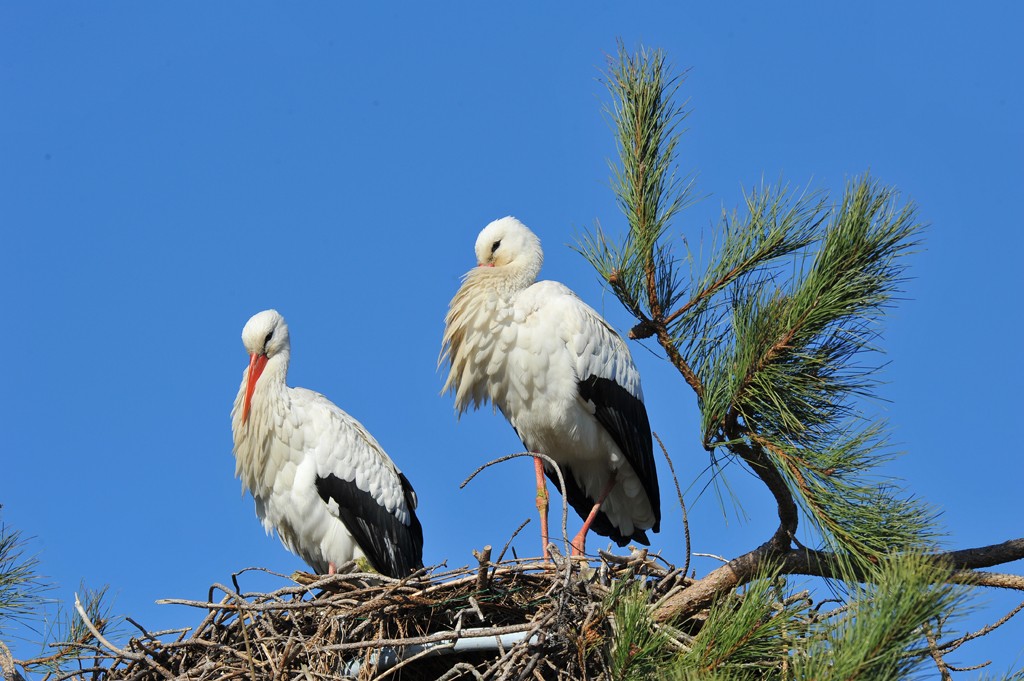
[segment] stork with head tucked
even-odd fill
[[[546,455],[558,463],[565,477],[567,500],[585,522],[572,542],[574,553],[583,554],[588,529],[624,546],[631,540],[648,546],[647,530],[660,531],[660,496],[652,448],[652,436],[641,390],[640,378],[624,341],[600,315],[559,282],[535,281],[544,260],[539,238],[515,217],[505,217],[486,225],[475,244],[478,267],[466,273],[461,286],[449,305],[441,357],[451,365],[444,390],[454,390],[457,413],[490,402],[507,418],[529,451]],[[557,485],[558,478],[539,456],[534,458],[544,557],[548,555],[547,509],[548,500],[544,473]]]
[[[242,331],[243,344],[251,357],[231,413],[237,474],[254,498],[257,515],[269,535],[275,529],[285,547],[299,556],[318,573],[333,573],[339,564],[364,556],[377,572],[400,579],[422,566],[423,531],[415,513],[418,498],[409,482],[377,442],[360,423],[317,392],[285,385],[290,355],[289,331],[283,317],[273,309],[254,314]]]

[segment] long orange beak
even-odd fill
[[[268,357],[264,354],[251,354],[246,387],[246,392],[243,410],[243,424],[246,423],[251,406],[251,400],[254,393],[255,387],[268,361]]]

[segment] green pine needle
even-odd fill
[[[666,666],[674,654],[669,645],[669,636],[655,624],[648,600],[649,594],[643,584],[629,578],[618,582],[606,599],[606,606],[613,614],[613,639],[609,648],[608,661],[612,678],[618,681],[640,681],[660,678],[658,672]]]
[[[912,553],[883,560],[871,578],[869,585],[853,587],[848,606],[836,619],[823,629],[823,639],[810,650],[808,655],[794,658],[796,679],[905,679],[931,661],[923,628],[939,614],[962,609],[966,592],[961,588],[934,582],[934,562]]]
[[[0,634],[4,634],[6,626],[18,622],[24,622],[35,617],[44,602],[43,594],[50,588],[42,579],[38,573],[39,562],[35,556],[28,555],[25,550],[25,542],[20,532],[9,529],[6,525],[0,524]]]
[[[793,620],[807,609],[809,602],[805,599],[796,600],[788,607],[780,607],[778,581],[767,572],[747,585],[742,593],[733,592],[712,607],[707,620],[692,647],[680,662],[685,666],[694,668],[704,673],[742,670],[747,678],[762,678],[774,676],[781,667],[782,659],[798,643],[791,639],[791,632],[802,631]]]

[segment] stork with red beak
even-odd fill
[[[423,531],[415,513],[418,498],[409,482],[377,442],[360,423],[317,392],[285,385],[291,350],[288,329],[283,317],[273,309],[254,314],[242,331],[242,341],[250,357],[231,414],[237,475],[255,500],[256,512],[268,534],[275,530],[286,548],[301,557],[317,573],[334,573],[339,564],[364,556],[379,573],[400,579],[422,566]]]

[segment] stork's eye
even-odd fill
[[[270,342],[273,336],[273,331],[269,331],[264,340],[264,348]]]
[[[502,241],[498,240],[492,244],[491,251],[492,254],[498,249]]]

